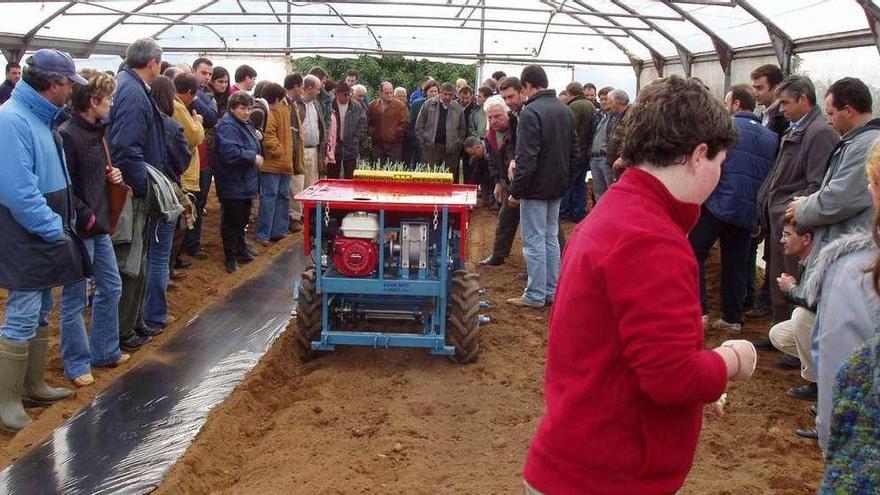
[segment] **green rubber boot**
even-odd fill
[[[7,433],[15,433],[27,426],[32,421],[23,408],[21,397],[28,359],[29,343],[19,343],[8,340],[0,336],[0,429]]]
[[[22,398],[25,403],[41,406],[51,404],[71,396],[71,390],[64,388],[55,388],[48,385],[45,381],[45,367],[48,344],[48,328],[44,327],[38,329],[35,336],[30,340],[28,361],[26,369]]]

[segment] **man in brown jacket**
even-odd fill
[[[372,139],[374,151],[374,159],[382,163],[389,161],[402,161],[402,142],[409,124],[409,114],[405,105],[393,97],[393,86],[390,82],[386,81],[380,85],[380,99],[371,102],[367,110],[368,132]]]
[[[798,259],[791,257],[786,257],[779,242],[782,234],[782,220],[789,205],[795,198],[809,195],[818,190],[821,186],[830,154],[839,140],[839,136],[827,123],[816,103],[816,95],[814,86],[810,79],[804,76],[789,76],[777,88],[780,110],[791,123],[781,141],[777,158],[758,195],[758,211],[763,230],[768,228],[770,256],[767,275],[773,282],[783,273],[798,273]],[[773,320],[777,323],[787,320],[792,314],[784,295],[775,283],[770,283]],[[758,345],[769,344],[769,338],[767,342],[759,341]]]

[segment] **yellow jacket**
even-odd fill
[[[197,147],[204,142],[205,136],[203,125],[196,121],[184,103],[180,100],[178,96],[175,96],[173,117],[183,128],[185,137],[192,156],[190,163],[188,167],[181,177],[181,180],[183,189],[189,192],[196,192],[200,191],[199,181],[200,171],[200,159]]]
[[[293,174],[294,170],[293,161],[293,138],[291,126],[291,117],[290,108],[285,101],[281,101],[270,111],[267,119],[265,132],[263,140],[264,163],[260,172],[282,174]]]

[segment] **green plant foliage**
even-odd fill
[[[325,69],[335,81],[344,79],[346,72],[351,69],[358,70],[360,83],[366,86],[371,100],[377,98],[377,92],[381,81],[390,80],[395,86],[404,86],[410,94],[417,87],[422,77],[428,74],[439,82],[449,82],[454,83],[457,78],[465,78],[472,86],[476,78],[476,66],[472,65],[432,62],[425,59],[411,60],[398,55],[386,56],[379,58],[367,55],[361,55],[357,58],[349,59],[336,59],[321,57],[304,57],[293,60],[292,65],[294,70],[304,74],[316,65]]]
[[[449,169],[444,164],[427,164],[419,163],[412,167],[403,162],[394,162],[390,161],[383,164],[366,160],[360,160],[356,169],[363,170],[393,172],[413,172],[436,173],[449,173]]]

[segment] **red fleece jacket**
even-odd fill
[[[699,217],[700,206],[678,202],[656,178],[640,169],[629,169],[584,222],[579,223],[567,245],[550,323],[545,383],[546,412],[528,451],[524,477],[533,488],[547,494],[670,494],[680,488],[691,467],[701,427],[702,405],[717,400],[727,385],[725,361],[712,350],[704,350],[697,263],[686,236]]]

